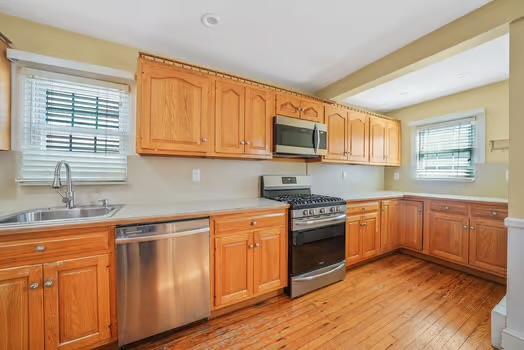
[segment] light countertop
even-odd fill
[[[442,199],[464,201],[482,202],[491,203],[507,204],[508,200],[505,198],[492,197],[472,196],[453,195],[445,194],[420,193],[410,192],[379,191],[377,191],[379,192],[375,192],[352,194],[341,197],[350,202],[353,201],[376,200],[381,199],[390,199],[408,197],[430,198],[435,199]]]
[[[87,224],[92,225],[117,225],[161,221],[201,217],[245,211],[271,209],[287,209],[289,204],[262,198],[252,198],[250,199],[204,200],[184,201],[168,203],[132,204],[124,205],[117,213],[110,217],[103,217],[72,220],[58,222],[41,222],[34,224],[0,225],[0,232],[6,233],[10,231],[33,230],[43,228],[55,228],[68,227]],[[3,207],[0,210],[0,216],[6,215],[12,213],[13,211]]]

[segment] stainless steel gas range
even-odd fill
[[[345,256],[346,208],[345,201],[341,198],[311,194],[311,182],[309,176],[262,176],[262,197],[290,203],[289,228],[289,281],[287,291],[290,296],[294,298],[332,283],[343,280],[345,276]]]

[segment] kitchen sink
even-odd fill
[[[70,209],[62,207],[32,209],[11,214],[6,216],[0,217],[0,225],[9,224],[28,224],[52,221],[64,221],[94,218],[103,218],[113,216],[123,205],[119,205],[97,206],[93,205],[91,206],[80,206]]]

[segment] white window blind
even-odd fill
[[[23,101],[22,109],[23,113],[21,156],[18,178],[18,182],[47,182],[52,180],[55,165],[60,159],[70,163],[74,182],[122,182],[127,180],[127,156],[129,105],[129,86],[60,75],[27,69],[22,71],[21,90]]]
[[[469,117],[456,120],[431,124],[429,125],[418,126],[416,130],[416,154],[417,158],[416,177],[419,179],[464,180],[473,181],[475,178],[475,163],[474,154],[476,146],[476,126],[474,117]]]

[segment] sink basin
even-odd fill
[[[32,209],[11,214],[0,218],[0,225],[9,224],[28,224],[52,221],[63,221],[83,219],[110,217],[114,215],[123,205],[110,205],[106,207],[102,206],[81,206],[71,209],[61,207],[49,208]]]

